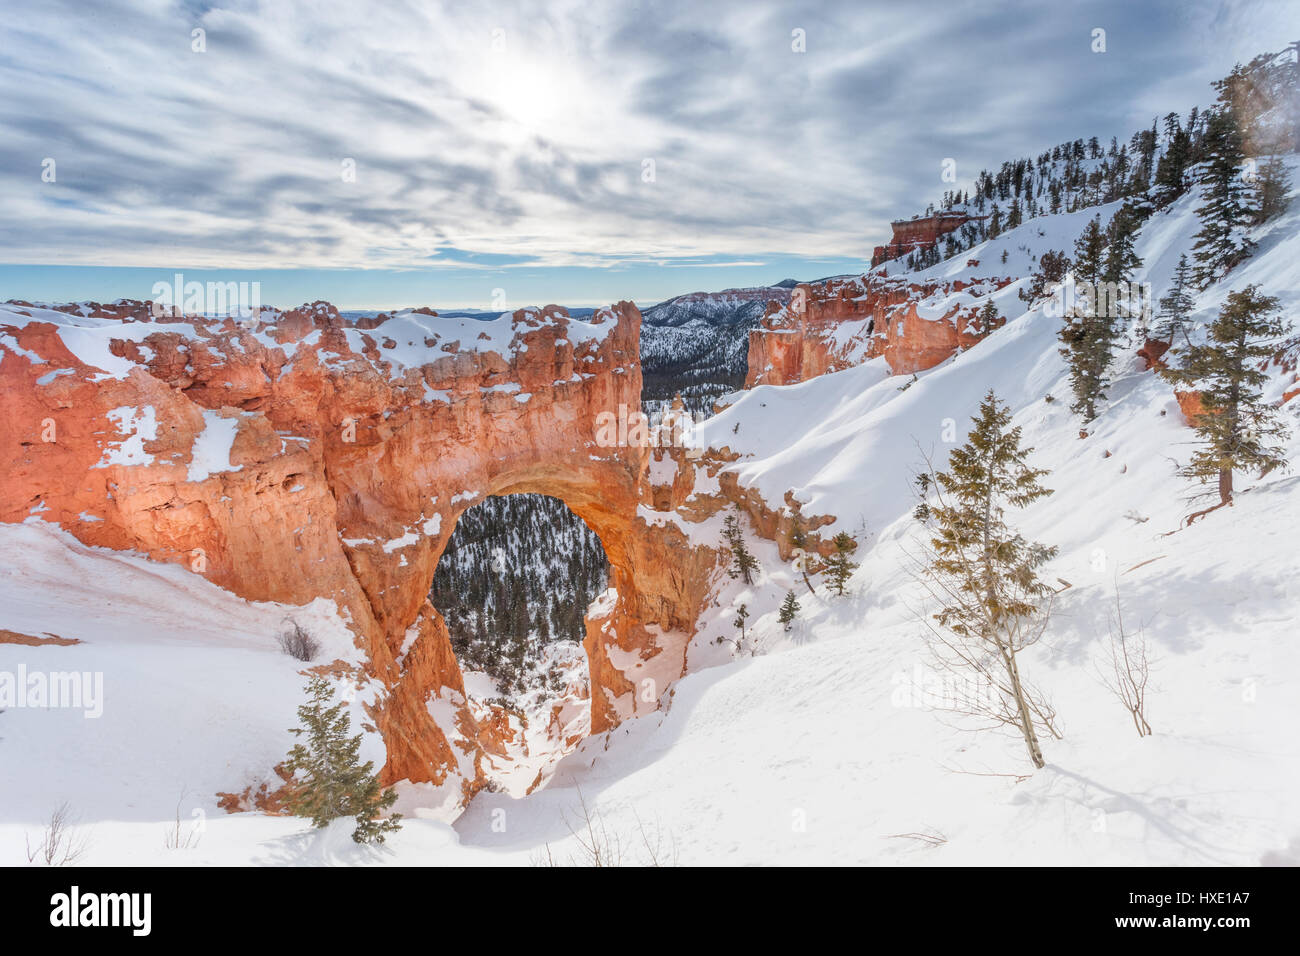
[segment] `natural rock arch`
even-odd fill
[[[434,570],[461,512],[487,495],[532,492],[555,495],[597,532],[606,550],[618,602],[587,628],[593,733],[651,707],[685,667],[685,651],[720,556],[658,513],[673,510],[691,490],[694,471],[683,462],[670,488],[649,486],[649,447],[603,440],[601,415],[627,419],[640,409],[639,312],[625,301],[578,322],[558,307],[525,309],[489,322],[439,318],[425,309],[351,326],[326,302],[270,315],[258,329],[193,318],[153,321],[144,302],[56,311],[17,304],[0,313],[0,379],[12,413],[0,423],[6,475],[0,520],[21,521],[34,514],[58,523],[88,544],[141,551],[156,559],[183,562],[216,583],[249,599],[303,604],[323,595],[337,600],[356,632],[367,663],[355,679],[380,684],[372,715],[388,746],[384,778],[443,783],[459,775],[466,797],[481,780],[482,735],[464,701],[464,687],[444,623],[427,598]],[[58,440],[39,438],[51,421]],[[710,509],[697,499],[692,520]]]

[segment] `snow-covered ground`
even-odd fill
[[[789,387],[752,389],[702,428],[742,455],[731,467],[773,502],[792,489],[808,513],[831,514],[860,541],[848,596],[812,595],[768,542],[754,542],[764,570],[753,586],[728,581],[705,616],[669,709],[630,721],[565,756],[547,787],[530,794],[482,793],[452,825],[413,814],[383,848],[356,847],[345,822],[316,833],[298,819],[218,812],[213,794],[258,779],[287,751],[302,679],[272,639],[289,608],[249,605],[175,569],[81,546],[43,525],[0,526],[0,628],[83,639],[70,646],[0,645],[0,671],[18,667],[105,672],[104,714],[11,709],[0,715],[0,863],[23,862],[23,841],[65,799],[83,819],[88,863],[262,863],[531,864],[582,862],[588,825],[624,863],[1179,864],[1300,863],[1300,641],[1300,586],[1294,535],[1300,527],[1300,474],[1239,478],[1237,503],[1179,531],[1189,488],[1175,473],[1193,438],[1166,383],[1140,370],[1130,347],[1101,415],[1080,439],[1056,338],[1059,321],[1018,302],[1014,283],[996,297],[1009,322],[979,345],[904,385],[877,361]],[[1045,638],[1022,656],[1022,669],[1055,701],[1065,738],[1043,740],[1048,767],[1033,772],[1017,737],[973,730],[933,704],[922,620],[931,609],[909,566],[919,546],[911,478],[930,454],[940,468],[990,385],[1009,405],[1054,493],[1013,518],[1028,537],[1060,547],[1045,576],[1064,580]],[[1229,291],[1257,281],[1294,317],[1300,309],[1300,211],[1263,227],[1256,256],[1198,299],[1198,320],[1207,321]],[[1156,733],[1143,740],[1097,676],[1117,598],[1130,631],[1141,628],[1155,654],[1147,715]],[[1145,224],[1137,249],[1158,296],[1197,227],[1190,197]],[[1067,249],[1086,216],[1034,220],[957,259],[1007,257],[1010,273],[1026,275],[1016,250]],[[741,602],[750,608],[754,656],[717,644]],[[306,610],[337,656],[354,654],[342,625],[324,606]],[[196,848],[166,849],[179,798],[183,824],[199,808],[203,830]],[[790,633],[776,622],[776,605],[791,587],[804,605]],[[1300,400],[1285,405],[1293,461],[1300,453]],[[1274,368],[1276,398],[1295,373]],[[931,271],[956,277],[964,267],[953,261]]]

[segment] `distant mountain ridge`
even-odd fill
[[[728,326],[756,322],[770,301],[787,304],[797,280],[787,279],[769,286],[725,289],[717,292],[693,292],[674,297],[642,310],[644,323],[657,326],[676,327],[697,320],[713,326]]]
[[[750,329],[757,327],[771,302],[788,305],[796,280],[787,279],[769,286],[725,289],[717,292],[692,292],[672,298],[642,310],[641,351],[643,378],[643,403],[649,412],[681,392],[692,412],[710,409],[715,398],[743,385],[747,369],[748,338]]]

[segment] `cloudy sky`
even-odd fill
[[[4,0],[0,25],[0,299],[147,298],[154,283],[172,276],[261,281],[263,302],[286,306],[321,297],[354,308],[423,304],[489,308],[494,292],[511,307],[550,300],[578,306],[627,297],[646,304],[682,292],[861,270],[892,219],[914,213],[952,186],[940,179],[944,159],[955,159],[961,188],[982,168],[1077,137],[1127,137],[1158,114],[1212,101],[1209,83],[1240,60],[1300,38],[1300,4],[1293,2],[862,2],[568,2],[505,3],[86,0]],[[1104,30],[1105,52],[1094,52],[1096,29]]]

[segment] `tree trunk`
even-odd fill
[[[1018,711],[1021,729],[1031,761],[1037,770],[1043,768],[1045,763],[1033,723],[1032,715],[1022,687],[1014,652],[1011,648],[1003,645],[1000,649]]]
[[[1220,469],[1219,474],[1219,483],[1218,488],[1221,500],[1221,504],[1230,504],[1233,496],[1233,473],[1231,469]]]

